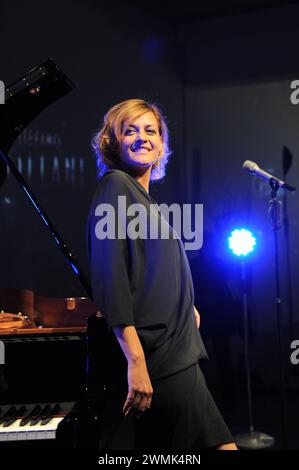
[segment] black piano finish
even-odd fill
[[[86,382],[87,354],[86,349],[86,333],[45,334],[29,335],[18,335],[0,336],[0,340],[5,344],[5,364],[1,366],[0,387],[0,404],[35,402],[56,402],[77,401],[84,390]]]

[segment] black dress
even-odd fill
[[[134,325],[144,350],[148,370],[154,389],[152,405],[142,418],[133,422],[137,431],[136,446],[140,448],[169,449],[213,447],[233,440],[207,388],[197,360],[208,357],[196,324],[193,310],[194,296],[192,279],[188,261],[181,241],[163,218],[156,203],[136,180],[122,170],[111,170],[102,177],[98,185],[91,208],[88,223],[88,250],[93,297],[95,303],[104,316],[108,327]],[[119,414],[126,397],[117,405]],[[168,229],[169,236],[164,238],[160,235]]]

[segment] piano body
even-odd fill
[[[87,325],[88,317],[96,313],[95,305],[87,298],[48,298],[35,295],[32,291],[15,289],[0,289],[0,339],[4,345],[5,357],[5,364],[0,367],[0,449],[44,448],[75,447],[79,445],[79,415],[82,409],[87,407],[86,399],[87,381]],[[86,417],[90,413],[85,411]]]
[[[48,216],[17,169],[7,153],[17,137],[32,120],[47,106],[73,89],[73,84],[63,73],[54,61],[51,59],[25,73],[22,77],[6,88],[5,105],[0,106],[0,186],[5,181],[7,165],[42,221],[47,227],[69,265],[87,292],[88,297],[59,299],[45,298],[35,295],[32,291],[15,289],[0,289],[0,340],[4,346],[5,362],[0,367],[0,449],[38,448],[48,448],[49,445],[64,448],[89,447],[96,444],[88,443],[87,429],[93,433],[93,426],[97,426],[97,419],[91,398],[87,393],[87,321],[89,317],[101,317],[91,300],[91,290],[80,267]]]

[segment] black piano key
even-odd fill
[[[59,404],[56,404],[50,411],[46,417],[45,415],[42,419],[41,424],[42,426],[48,424],[53,418],[57,414],[61,411],[61,408]]]
[[[1,415],[0,420],[0,424],[2,424],[7,419],[8,419],[15,415],[14,414],[16,410],[16,408],[15,406],[11,406],[8,410]]]
[[[12,413],[10,417],[5,418],[4,422],[3,423],[3,427],[8,427],[12,424],[18,419],[23,416],[26,411],[26,408],[23,404],[20,408],[16,408],[14,413]]]
[[[17,421],[18,418],[16,417],[12,417],[14,418],[11,418],[4,422],[2,426],[3,426],[3,428],[9,427],[10,426],[16,421]]]
[[[49,416],[50,413],[51,415],[52,407],[49,403],[48,405],[47,405],[42,409],[41,414],[42,419],[43,419]]]
[[[50,417],[52,418],[53,414],[53,412],[55,409],[56,405],[52,406],[54,405],[48,405],[46,410],[43,411],[42,416],[42,422]]]
[[[47,414],[50,408],[51,408],[49,404],[48,404],[41,408],[39,413],[35,414],[37,415],[33,417],[32,418],[30,421],[30,426],[33,426],[37,424],[42,418],[42,417],[45,413]]]
[[[21,420],[20,425],[20,426],[24,426],[28,424],[31,420],[33,418],[40,413],[41,409],[40,405],[36,405],[32,410],[28,412],[26,416]]]

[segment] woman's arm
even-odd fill
[[[134,326],[113,327],[114,333],[126,357],[128,365],[128,394],[123,408],[123,412],[126,416],[131,410],[134,411],[143,412],[150,408],[152,398],[153,390],[148,372],[143,349],[136,330]]]
[[[200,315],[198,311],[195,306],[193,306],[194,310],[194,314],[196,322],[197,328],[201,327],[200,326]]]

